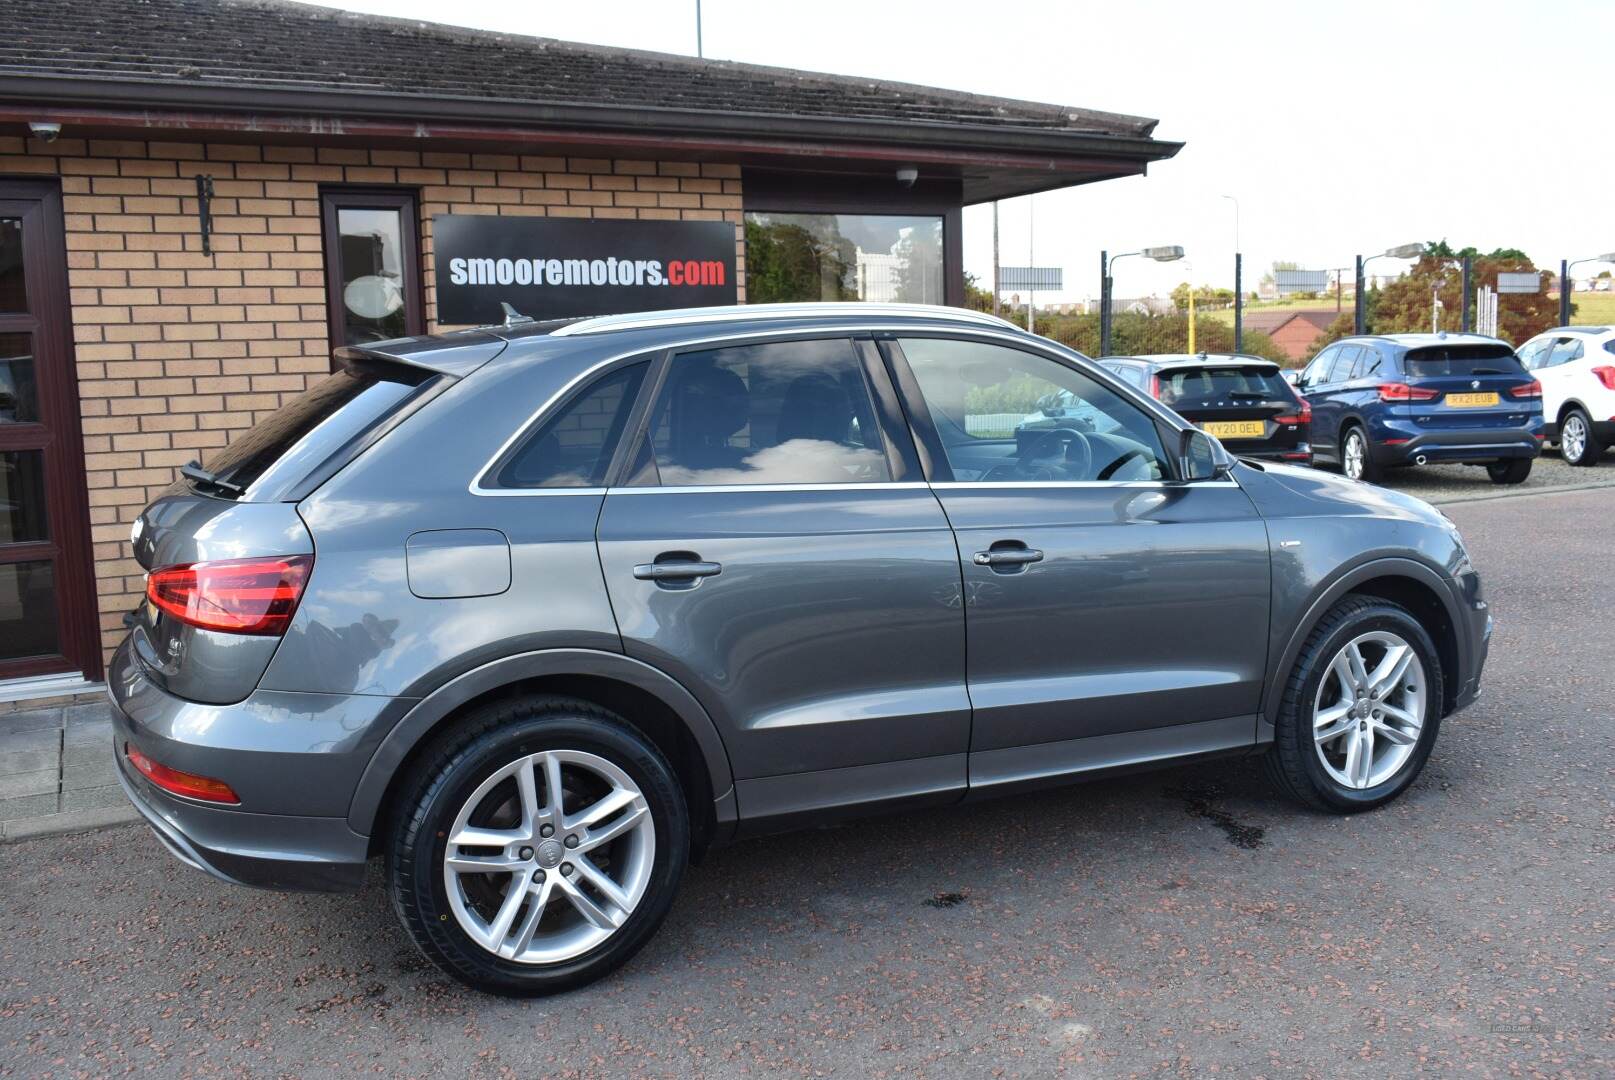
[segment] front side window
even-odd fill
[[[1323,382],[1330,384],[1346,381],[1349,377],[1357,356],[1361,351],[1359,347],[1353,346],[1343,346],[1336,355],[1328,370],[1324,375]]]
[[[815,301],[856,301],[943,304],[943,219],[939,216],[917,216],[748,212],[745,216],[747,302],[756,303]]]
[[[1160,480],[1167,475],[1166,456],[1155,421],[1144,409],[1090,377],[1045,356],[977,341],[912,337],[899,343],[921,389],[955,480],[967,482]]]
[[[1308,386],[1317,386],[1325,382],[1329,368],[1340,351],[1336,345],[1325,350],[1316,357],[1304,370],[1301,377],[1302,384]]]
[[[1578,339],[1570,338],[1560,338],[1555,341],[1546,366],[1558,366],[1579,358],[1582,353],[1581,343]]]
[[[1545,366],[1552,346],[1552,339],[1541,339],[1527,343],[1518,352],[1518,357],[1522,365],[1528,370],[1536,370]]]
[[[878,483],[893,479],[862,366],[849,339],[827,339],[768,343],[683,353],[673,359],[648,423],[656,475],[662,486]]]
[[[496,485],[510,488],[595,488],[604,484],[608,469],[650,363],[639,362],[602,376],[571,398],[513,453],[497,473]]]

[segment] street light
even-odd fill
[[[1615,252],[1609,252],[1602,255],[1561,263],[1560,282],[1560,309],[1559,322],[1561,326],[1568,326],[1570,318],[1570,296],[1572,288],[1570,272],[1575,266],[1589,262],[1615,262]]]
[[[1219,197],[1233,203],[1235,232],[1234,301],[1234,349],[1236,353],[1242,351],[1243,327],[1242,258],[1240,239],[1240,209],[1238,199],[1230,194],[1224,194]]]
[[[1113,288],[1111,269],[1114,262],[1126,257],[1140,256],[1159,262],[1171,262],[1183,259],[1184,249],[1180,246],[1157,246],[1119,254],[1111,258],[1104,250],[1101,254],[1100,356],[1108,355],[1111,335],[1111,299]]]
[[[1360,255],[1355,258],[1355,274],[1354,334],[1360,335],[1366,332],[1365,323],[1365,285],[1364,268],[1367,263],[1381,257],[1402,258],[1400,259],[1415,258],[1424,253],[1425,245],[1417,243],[1409,243],[1390,248],[1381,254],[1364,257]]]

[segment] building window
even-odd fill
[[[749,303],[808,301],[850,301],[944,304],[943,218],[939,216],[918,216],[749,212],[745,216],[746,246],[746,295]]]
[[[333,189],[322,192],[330,339],[332,347],[366,344],[425,332],[421,296],[416,200],[412,192]]]

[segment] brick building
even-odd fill
[[[1291,361],[1301,361],[1311,358],[1315,341],[1339,318],[1334,308],[1319,310],[1268,310],[1247,311],[1244,316],[1244,329],[1266,333]]]
[[[873,81],[485,33],[260,0],[9,0],[7,46],[0,50],[0,698],[65,693],[95,680],[144,584],[127,546],[130,522],[186,461],[206,456],[331,370],[333,346],[440,329],[434,223],[460,216],[728,223],[734,230],[736,300],[856,298],[856,258],[803,281],[756,275],[746,248],[802,233],[855,254],[904,252],[932,299],[963,302],[960,209],[964,204],[1140,173],[1179,147],[1152,138],[1153,120]]]

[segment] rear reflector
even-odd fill
[[[177,770],[154,761],[131,745],[125,743],[125,753],[133,766],[156,786],[172,793],[200,800],[218,803],[238,805],[241,801],[231,787],[222,781]]]
[[[1414,387],[1404,383],[1383,383],[1376,388],[1382,402],[1427,401],[1434,400],[1440,395],[1436,390]]]
[[[1509,395],[1517,399],[1535,399],[1543,396],[1540,381],[1534,380],[1526,384],[1509,389]]]
[[[1606,389],[1615,390],[1615,367],[1604,365],[1593,367],[1592,372],[1602,383]]]
[[[147,580],[147,599],[158,609],[187,624],[214,631],[251,635],[283,635],[295,610],[314,560],[310,555],[291,556],[205,562],[175,565],[152,571]]]

